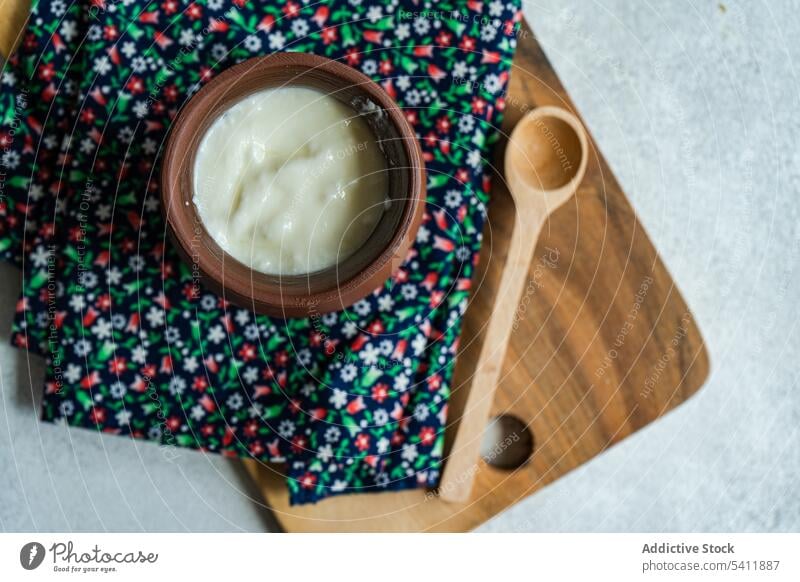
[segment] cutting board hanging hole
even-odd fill
[[[514,415],[504,414],[493,418],[488,423],[483,434],[480,451],[481,456],[486,463],[495,468],[508,471],[516,469],[527,463],[534,451],[534,437],[528,425]]]

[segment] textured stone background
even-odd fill
[[[709,344],[714,372],[704,389],[684,407],[485,525],[483,531],[800,531],[800,395],[798,310],[795,303],[800,291],[800,84],[795,62],[800,56],[800,15],[795,1],[708,1],[542,0],[526,2],[526,15],[691,306]],[[155,446],[37,423],[34,393],[39,390],[42,367],[6,345],[9,324],[18,290],[15,273],[7,267],[0,270],[0,486],[0,530],[220,531],[269,529],[272,523],[235,464],[217,457],[185,452],[170,464]]]

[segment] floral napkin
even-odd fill
[[[23,269],[24,284],[11,341],[47,358],[43,415],[45,420],[229,455],[286,462],[291,502],[310,502],[338,493],[435,486],[439,477],[448,399],[462,318],[478,253],[488,194],[487,157],[497,135],[519,18],[519,1],[416,2],[412,0],[233,1],[39,0],[18,51],[10,60],[0,82],[0,255]],[[199,284],[168,242],[159,206],[159,159],[171,121],[197,88],[233,63],[275,51],[311,52],[343,61],[374,79],[399,103],[420,139],[428,172],[428,206],[416,243],[397,276],[349,309],[312,318],[285,320],[261,316],[228,303]]]

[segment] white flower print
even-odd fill
[[[415,32],[419,35],[425,35],[430,29],[430,23],[428,19],[424,17],[419,17],[415,19],[413,24]]]
[[[174,396],[178,396],[182,395],[186,388],[186,381],[182,377],[178,376],[173,376],[170,380],[168,387],[170,393]]]
[[[428,242],[430,237],[430,230],[426,226],[422,225],[419,228],[416,239],[420,243],[424,244]]]
[[[409,377],[404,374],[398,374],[394,380],[394,388],[396,391],[401,393],[406,391],[410,383]]]
[[[378,363],[379,351],[372,343],[365,345],[359,353],[359,357],[363,360],[364,364],[368,366],[373,366]]]
[[[342,492],[346,490],[348,486],[348,482],[344,480],[335,480],[331,487],[331,491],[336,492]],[[355,0],[350,0],[351,4]],[[360,4],[360,0],[359,1]]]
[[[136,118],[142,119],[147,116],[149,108],[147,101],[137,101],[132,108],[133,113],[138,117]]]
[[[97,318],[95,325],[91,329],[92,334],[98,339],[106,339],[111,338],[113,329],[111,323],[104,318]]]
[[[377,62],[372,59],[368,59],[364,61],[362,67],[362,71],[367,75],[374,75],[377,71]]]
[[[353,309],[359,316],[364,316],[368,315],[371,311],[371,304],[367,301],[362,299],[353,305]]]
[[[115,419],[118,425],[123,427],[128,425],[132,416],[132,412],[129,410],[121,410],[115,415]]]
[[[379,348],[382,355],[387,356],[391,354],[394,349],[394,345],[392,341],[388,340],[382,340],[379,345]]]
[[[341,432],[339,428],[334,426],[335,427],[329,427],[325,432],[324,437],[327,442],[338,442],[341,437]]]
[[[415,407],[414,412],[414,418],[419,421],[423,422],[429,417],[430,411],[426,404],[420,403]]]
[[[111,63],[108,56],[104,55],[99,57],[94,60],[94,71],[99,75],[106,75],[111,71],[112,67]]]
[[[389,311],[393,308],[395,304],[394,300],[390,295],[386,294],[379,297],[377,302],[379,311],[385,312]]]
[[[165,314],[164,310],[160,308],[155,306],[151,306],[148,312],[145,317],[152,328],[153,327],[158,327],[164,325],[165,321]]]
[[[67,42],[72,41],[77,35],[77,29],[76,22],[71,20],[65,20],[62,24],[60,29],[60,33],[63,39]]]
[[[389,421],[389,417],[388,413],[385,409],[381,408],[375,410],[373,414],[373,421],[375,425],[379,426],[383,426]]]
[[[340,409],[346,405],[348,398],[348,394],[344,391],[337,388],[333,388],[333,393],[329,399],[329,401],[336,409]]]
[[[244,402],[243,396],[239,393],[234,393],[227,399],[226,403],[228,407],[234,410],[239,410],[242,406]]]
[[[390,441],[385,437],[383,437],[377,441],[377,450],[378,454],[384,454],[389,451]]]
[[[198,421],[202,420],[206,415],[206,413],[202,406],[198,404],[191,408],[190,416],[193,420]]]
[[[250,366],[246,368],[242,375],[243,380],[249,384],[255,383],[258,379],[258,368]]]
[[[306,20],[301,18],[299,18],[293,22],[291,28],[296,37],[300,38],[304,37],[308,34],[309,28],[308,24]]]
[[[196,356],[190,356],[186,358],[182,362],[183,369],[189,373],[194,373],[198,369],[199,365]]]
[[[86,339],[80,339],[75,342],[74,349],[76,356],[82,358],[91,352],[92,348],[92,344]]]
[[[70,383],[76,383],[80,380],[82,372],[81,368],[75,364],[71,363],[67,365],[67,369],[63,374],[64,378]]]
[[[146,362],[148,353],[147,350],[143,345],[139,344],[134,347],[131,351],[131,360],[136,363],[140,364],[144,364]]]
[[[133,57],[137,53],[136,44],[130,41],[127,41],[122,44],[120,51],[125,57],[129,59]]]
[[[398,40],[404,40],[410,37],[410,28],[408,24],[398,24],[395,29],[395,35]]]
[[[284,47],[286,39],[282,33],[279,31],[268,36],[269,44],[269,48],[272,50],[280,50]]]
[[[216,298],[212,295],[207,294],[202,297],[200,301],[200,305],[202,309],[208,311],[214,308],[217,304]]]
[[[74,404],[71,400],[64,400],[59,406],[59,411],[62,416],[69,417],[73,414],[75,409]]]
[[[482,40],[487,42],[491,41],[496,37],[498,28],[493,23],[489,23],[484,25],[481,29],[480,36]]]
[[[405,460],[409,462],[414,462],[419,455],[416,444],[405,443],[402,448],[401,457]]]
[[[427,344],[427,340],[423,334],[417,334],[411,344],[415,356],[419,356],[424,350]]]
[[[366,17],[371,23],[375,23],[379,21],[383,16],[382,6],[377,5],[371,5],[367,11]]]
[[[127,387],[123,382],[118,381],[113,383],[109,387],[109,392],[112,398],[120,399],[124,397],[127,392]]]
[[[51,252],[45,247],[41,245],[38,245],[33,253],[31,253],[30,258],[31,261],[36,268],[41,268],[46,266],[51,256]]]
[[[326,444],[318,448],[317,457],[324,463],[328,463],[332,459],[334,454],[333,452],[333,448],[330,444]]]
[[[470,151],[467,157],[467,164],[474,168],[476,168],[480,165],[482,160],[482,156],[480,150],[475,149]]]
[[[351,321],[347,321],[342,327],[342,331],[345,337],[349,339],[353,338],[358,332],[358,327],[355,322]]]
[[[455,208],[461,205],[462,201],[462,197],[461,193],[457,190],[448,190],[445,195],[445,203],[448,207]]]
[[[335,325],[338,320],[338,316],[337,312],[326,313],[326,314],[322,315],[321,319],[323,323],[328,326]]]
[[[278,431],[280,435],[284,438],[291,438],[294,434],[296,429],[295,425],[292,421],[288,420],[282,420],[278,427]]]
[[[408,284],[404,284],[401,288],[401,293],[406,300],[412,300],[416,298],[418,293],[417,289],[414,285]]]
[[[341,369],[340,375],[343,381],[348,382],[352,382],[355,378],[357,374],[357,369],[355,365],[351,364],[347,364]]]
[[[214,344],[218,344],[225,339],[226,335],[221,325],[216,325],[210,329],[207,335],[207,339]]]
[[[256,52],[260,50],[262,46],[262,41],[258,36],[254,35],[248,35],[244,40],[244,46],[248,51],[252,52]]]
[[[16,151],[7,151],[2,157],[2,164],[14,170],[19,164],[20,156]]]

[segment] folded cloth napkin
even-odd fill
[[[23,269],[24,284],[11,341],[43,356],[48,360],[42,419],[235,456],[287,462],[291,502],[311,502],[337,493],[433,486],[438,482],[448,398],[460,328],[478,252],[488,196],[487,153],[497,134],[519,18],[518,0],[422,3],[409,0],[350,0],[266,2],[210,0],[206,2],[114,0],[39,0],[20,47],[0,81],[0,170],[0,254]],[[399,103],[421,141],[428,174],[428,204],[413,250],[394,278],[349,309],[305,319],[268,318],[234,306],[203,288],[167,241],[158,202],[160,153],[170,124],[187,98],[227,66],[251,57],[284,50],[311,52],[343,61],[373,78]]]

